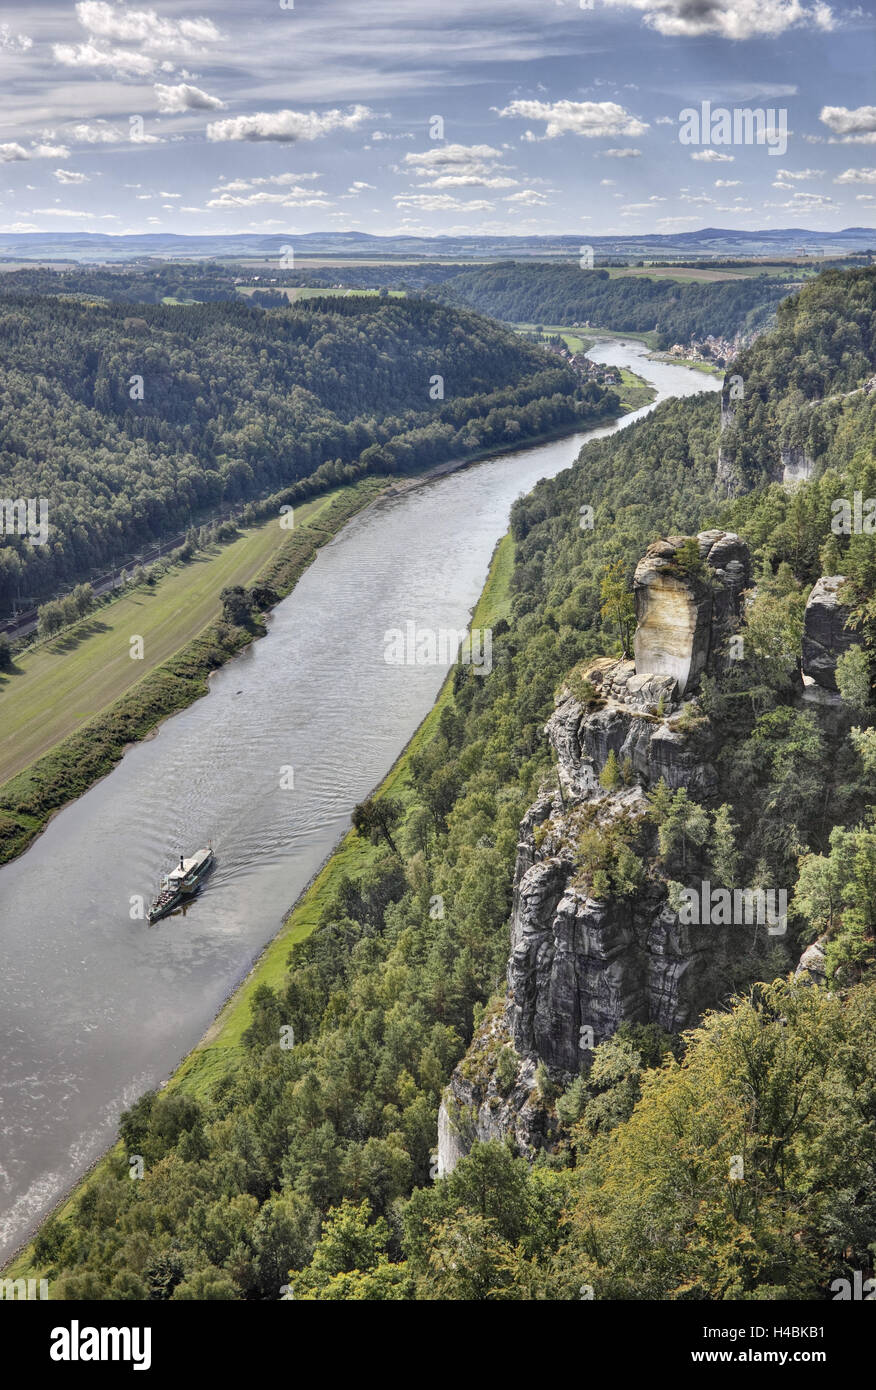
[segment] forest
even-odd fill
[[[312,935],[292,948],[285,984],[256,991],[243,1057],[197,1098],[183,1089],[143,1095],[121,1118],[124,1151],[145,1157],[145,1179],[132,1183],[122,1154],[82,1188],[72,1215],[44,1223],[33,1251],[57,1298],[183,1300],[825,1299],[831,1278],[873,1268],[875,1213],[876,829],[872,814],[876,563],[870,538],[830,530],[831,489],[874,489],[875,419],[860,388],[839,409],[825,408],[814,477],[791,491],[761,476],[730,498],[716,484],[721,404],[709,394],[668,402],[619,436],[586,444],[574,466],[515,504],[511,618],[495,624],[490,679],[459,666],[434,736],[411,760],[411,802],[363,805],[354,823],[372,849],[368,870],[342,882]],[[705,679],[693,719],[708,718],[720,751],[720,798],[684,806],[660,783],[650,794],[661,850],[648,872],[665,882],[676,872],[679,821],[697,821],[696,856],[703,871],[732,857],[741,882],[788,881],[794,885],[788,938],[752,938],[743,950],[715,961],[710,1007],[697,1026],[677,1036],[632,1023],[601,1044],[571,1083],[539,1072],[541,1098],[560,1123],[560,1141],[530,1164],[507,1143],[477,1144],[448,1177],[436,1180],[434,1153],[439,1097],[478,1025],[502,1004],[518,823],[552,766],[543,730],[560,684],[585,656],[619,653],[611,595],[629,593],[634,565],[654,536],[695,532],[713,525],[738,530],[752,547],[757,580],[745,618],[745,655],[733,671]],[[758,340],[738,368],[760,381],[772,416],[801,388],[789,339],[808,321],[821,398],[862,387],[875,368],[876,271],[821,279],[783,307],[779,330]],[[843,712],[822,723],[798,701],[803,603],[820,572],[848,576],[848,619],[862,633],[862,659],[843,681]],[[787,979],[805,945],[826,932],[830,989],[794,987]],[[746,1183],[727,1182],[727,1142],[746,1155]],[[580,530],[581,505],[595,508],[593,531]],[[296,1046],[284,1051],[279,1037],[292,1024]]]
[[[436,293],[447,302],[463,304],[504,321],[553,325],[590,324],[620,332],[656,332],[659,348],[711,335],[731,339],[752,334],[768,325],[779,303],[789,292],[787,285],[765,275],[708,283],[683,283],[644,276],[610,277],[606,269],[587,270],[570,263],[515,263],[469,268],[448,278]]]
[[[282,303],[279,287],[329,288],[338,284],[372,290],[393,289],[474,310],[505,322],[565,325],[587,322],[619,332],[655,332],[660,348],[711,335],[731,339],[753,335],[771,323],[778,304],[791,292],[794,284],[763,274],[707,283],[689,282],[640,275],[611,277],[607,269],[582,270],[576,261],[503,261],[481,264],[425,263],[285,268],[279,263],[254,269],[243,265],[157,263],[112,269],[83,267],[60,271],[31,267],[0,275],[0,296],[31,294],[96,296],[115,302],[160,303],[164,297],[211,302],[239,298],[239,281],[251,286],[257,272],[260,284],[253,298],[270,308]]]
[[[466,310],[417,299],[319,298],[271,313],[241,302],[183,305],[90,303],[71,296],[0,296],[0,385],[8,409],[0,435],[0,497],[49,499],[49,541],[39,546],[8,532],[0,546],[0,613],[41,599],[140,554],[155,542],[199,524],[223,507],[273,497],[292,503],[369,473],[397,473],[619,414],[619,396],[577,376],[569,367],[500,326]]]

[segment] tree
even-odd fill
[[[245,627],[249,623],[251,616],[251,608],[245,591],[242,586],[236,585],[222,589],[220,596],[223,607],[223,614],[226,621],[234,626]]]
[[[600,612],[603,623],[614,632],[621,647],[623,657],[628,659],[631,652],[631,640],[636,624],[634,598],[627,586],[624,561],[620,558],[608,564],[603,573],[600,585],[600,593],[601,605]]]
[[[605,789],[613,792],[621,784],[623,779],[617,757],[613,749],[609,753],[604,766],[598,777],[599,784]]]
[[[13,662],[11,646],[7,635],[3,632],[0,636],[0,672],[10,672],[13,668]]]
[[[391,831],[402,819],[404,812],[404,805],[398,798],[384,797],[378,800],[369,797],[353,809],[352,822],[357,833],[377,844],[379,836],[383,836],[394,853],[400,857],[398,849],[392,837]]]
[[[869,657],[863,647],[855,645],[838,658],[836,669],[836,681],[842,700],[857,711],[864,711],[869,708],[871,701],[871,678]]]
[[[691,847],[702,847],[707,840],[710,828],[709,815],[705,808],[689,798],[686,789],[682,788],[672,797],[668,813],[659,828],[658,836],[661,856],[668,860],[673,857],[677,849],[681,849],[681,867],[686,868],[688,852]]]
[[[358,1203],[345,1199],[341,1204],[329,1210],[311,1261],[305,1271],[289,1270],[289,1282],[295,1286],[296,1297],[317,1292],[339,1274],[370,1271],[378,1264],[381,1256],[385,1254],[390,1232],[387,1222],[381,1216],[373,1221],[369,1201]]]
[[[725,803],[714,812],[710,849],[710,858],[716,884],[724,888],[731,889],[737,886],[737,876],[739,868],[739,855],[736,843],[736,827],[731,818],[731,807]]]

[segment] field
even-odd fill
[[[16,659],[16,674],[0,677],[0,785],[16,774],[114,701],[201,632],[220,612],[219,592],[224,586],[249,583],[289,536],[276,520],[244,531],[238,540],[216,547],[168,573],[152,588],[142,585],[97,608],[83,621]],[[316,516],[337,495],[336,491],[295,509],[296,525]],[[129,656],[129,640],[134,634],[144,638],[144,658],[136,661]]]
[[[640,341],[654,351],[657,346],[657,334],[652,331],[642,333],[629,331],[615,331],[594,326],[583,330],[571,330],[568,326],[516,322],[509,325],[518,332],[534,332],[539,329],[546,336],[561,336],[573,352],[582,351],[586,353],[595,342],[607,339],[630,340]]]
[[[667,279],[680,282],[698,281],[703,282],[715,282],[751,277],[762,273],[759,267],[748,269],[710,269],[694,267],[659,266],[631,267],[606,267],[611,278],[642,277],[654,279]]]
[[[286,287],[267,284],[258,286],[238,286],[239,293],[248,297],[260,290],[266,289],[281,292],[292,304],[298,300],[321,297],[377,297],[379,292],[373,289],[357,289],[342,287],[319,288],[315,287]],[[405,291],[390,290],[387,295],[392,298],[405,298]]]

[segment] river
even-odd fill
[[[383,633],[409,621],[434,629],[466,627],[515,498],[572,464],[584,440],[613,433],[654,407],[648,407],[611,426],[498,456],[384,499],[359,515],[325,548],[269,620],[269,633],[213,676],[209,696],[163,723],[157,736],[131,748],[113,772],[56,817],[25,855],[0,870],[0,1057],[0,1259],[26,1239],[43,1215],[115,1138],[120,1111],[166,1076],[203,1035],[227,994],[242,980],[300,892],[349,824],[351,808],[381,780],[434,702],[447,668],[386,664]],[[152,926],[130,917],[132,899],[154,896],[158,877],[182,848],[190,853],[210,839],[218,867],[189,911]],[[659,399],[718,388],[720,379],[683,367],[648,361],[641,343],[615,340],[591,350],[601,363],[628,366],[656,386]]]

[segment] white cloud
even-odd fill
[[[741,180],[716,179],[714,186],[717,188],[727,188],[741,185]]]
[[[621,159],[626,158],[636,158],[641,157],[641,150],[631,147],[626,147],[622,148],[613,148],[607,149],[601,152],[604,157],[608,157]]]
[[[82,122],[69,127],[69,138],[79,143],[95,144],[102,143],[118,143],[123,141],[127,138],[108,122],[102,119],[91,122]]]
[[[155,71],[155,60],[147,55],[128,50],[103,46],[90,42],[71,44],[54,44],[52,50],[57,63],[70,67],[95,68],[107,68],[122,76],[149,76]]]
[[[160,190],[158,196],[169,199],[179,199],[183,195],[179,193]]]
[[[612,187],[616,186],[616,180],[605,178],[600,181],[600,186],[607,187]]]
[[[263,112],[240,116],[212,123],[207,126],[207,138],[211,141],[277,141],[289,143],[312,140],[337,130],[356,130],[365,120],[373,118],[374,113],[364,106],[355,104],[347,114],[335,108],[320,114],[315,111],[301,112],[286,109],[271,113]]]
[[[58,159],[65,158],[71,153],[67,146],[61,144],[43,143],[38,143],[31,146],[31,157],[36,158]]]
[[[154,88],[158,101],[159,111],[168,114],[176,114],[189,110],[224,109],[227,103],[190,84],[182,83],[175,86],[156,84]]]
[[[131,9],[110,4],[103,0],[83,0],[75,6],[78,21],[89,33],[102,39],[137,43],[147,49],[168,53],[191,54],[200,52],[205,45],[218,41],[222,36],[213,21],[205,17],[177,20],[162,18],[152,9]]]
[[[816,178],[820,178],[825,176],[825,170],[816,170],[807,168],[801,171],[792,171],[781,169],[776,171],[778,178],[794,181],[803,181]]]
[[[734,162],[735,156],[730,155],[719,152],[713,148],[710,147],[690,154],[691,159],[697,162]]]
[[[501,152],[488,145],[474,145],[451,144],[437,146],[427,151],[405,154],[403,162],[404,169],[420,181],[421,187],[437,190],[472,187],[495,189],[516,187],[519,181],[500,172],[509,166],[499,163]]]
[[[834,183],[842,185],[876,183],[876,168],[849,168],[834,179]]]
[[[226,189],[220,197],[207,201],[207,207],[211,209],[229,210],[260,205],[273,204],[289,207],[317,207],[326,208],[332,206],[324,194],[318,190],[298,187],[289,189],[281,193],[251,192],[244,194],[231,193]]]
[[[413,193],[405,195],[395,195],[393,201],[400,207],[412,208],[427,212],[454,211],[470,213],[493,210],[493,204],[483,200],[464,202],[448,194]]]
[[[33,41],[28,35],[12,33],[9,25],[4,23],[0,27],[0,51],[25,52],[33,46]]]
[[[833,132],[835,143],[876,143],[876,106],[861,106],[854,109],[840,106],[826,106],[821,109],[819,120]]]
[[[793,27],[802,25],[828,31],[836,27],[832,8],[822,0],[807,5],[800,0],[601,0],[606,7],[631,8],[642,13],[646,24],[665,36],[693,36],[714,35],[733,40],[742,40],[760,36],[778,36]]]
[[[509,195],[505,198],[506,202],[529,206],[544,206],[548,204],[549,200],[544,194],[536,190],[526,188],[516,193]]]
[[[639,136],[647,131],[648,125],[632,115],[622,106],[613,102],[580,102],[561,100],[551,104],[536,100],[514,100],[506,107],[498,110],[499,117],[516,117],[545,123],[544,139],[551,139],[569,133],[590,138],[613,136]],[[524,138],[537,139],[528,131]]]
[[[0,144],[0,162],[11,162],[28,160],[30,156],[27,151],[19,144],[14,142]]]
[[[90,181],[88,176],[83,173],[66,170],[59,168],[54,171],[54,177],[59,183],[67,185],[76,184],[82,184]]]
[[[792,195],[791,199],[783,203],[768,203],[764,206],[777,208],[799,213],[806,213],[824,210],[833,209],[837,206],[834,199],[827,195],[798,191]]]
[[[80,219],[101,220],[118,220],[115,214],[96,214],[90,211],[74,210],[59,208],[31,209],[32,216],[56,216]]]

